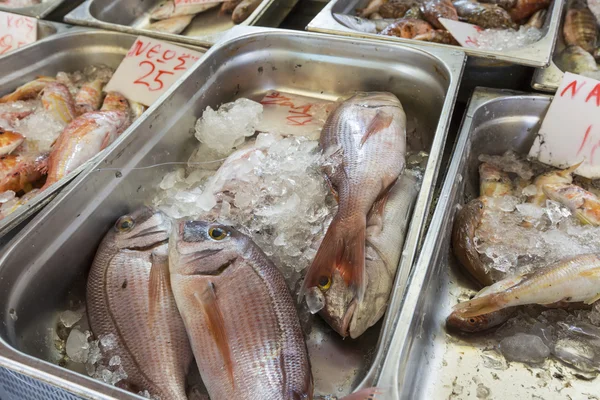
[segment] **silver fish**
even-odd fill
[[[369,19],[353,16],[342,14],[334,13],[334,18],[347,27],[354,30],[359,32],[370,33],[376,34],[382,31],[397,20],[393,19]]]
[[[101,338],[112,333],[116,338],[116,347],[110,351],[108,357],[119,356],[123,367],[128,376],[126,386],[135,392],[146,390],[152,395],[165,399],[186,400],[185,380],[192,358],[191,349],[182,320],[176,307],[169,280],[167,243],[171,225],[169,220],[163,213],[147,208],[143,208],[119,219],[106,235],[96,254],[87,283],[87,303],[90,325],[95,336]]]
[[[173,0],[164,1],[157,5],[150,13],[150,17],[155,20],[163,20],[181,16],[193,16],[216,7],[222,4],[221,2],[196,3],[188,4],[178,4],[177,6]]]
[[[146,29],[153,31],[175,34],[179,34],[185,30],[189,25],[193,19],[195,15],[183,15],[166,19],[150,24]]]

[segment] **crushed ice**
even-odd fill
[[[534,27],[527,27],[523,25],[518,30],[510,29],[486,29],[481,32],[480,33],[477,39],[479,45],[478,47],[486,50],[501,51],[525,47],[538,41],[543,37],[543,33],[541,30]]]

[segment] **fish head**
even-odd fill
[[[362,107],[367,107],[372,108],[379,107],[388,106],[397,107],[402,105],[399,100],[394,94],[387,92],[358,92],[353,96],[346,101]]]
[[[178,222],[174,227],[171,233],[169,255],[171,273],[186,275],[214,275],[219,273],[236,260],[243,252],[248,242],[248,238],[244,235],[230,227],[214,223],[187,220]]]
[[[153,248],[168,241],[171,224],[170,219],[163,213],[148,207],[144,207],[129,214],[120,217],[116,222],[111,232],[117,247],[121,249],[127,249],[136,250]]]
[[[127,112],[129,109],[129,103],[127,99],[121,94],[117,92],[109,92],[106,96],[103,103],[102,107],[102,111],[122,111]]]
[[[492,322],[489,317],[489,314],[486,314],[468,317],[463,316],[461,312],[455,311],[447,317],[446,323],[448,328],[471,333],[480,332],[485,330],[491,327]]]
[[[160,20],[169,18],[173,14],[175,10],[175,6],[174,1],[170,0],[171,1],[164,1],[157,5],[151,12],[150,17],[154,19]]]

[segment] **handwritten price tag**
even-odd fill
[[[439,18],[440,23],[444,26],[457,41],[464,47],[479,48],[478,38],[482,29],[481,27],[474,25],[462,22],[452,20],[444,18]]]
[[[591,179],[600,178],[600,81],[566,72],[543,121],[538,134],[528,156],[535,158],[544,163],[560,168],[565,168],[584,161],[575,173]]]
[[[28,44],[35,42],[37,39],[37,20],[33,18],[4,12],[0,12],[0,55],[4,54]]]
[[[169,88],[176,80],[201,58],[201,53],[151,38],[140,36],[136,40],[107,85],[105,91],[118,91],[131,100],[149,106]]]
[[[311,98],[303,96],[275,91],[269,91],[262,100],[263,110],[263,116],[257,128],[258,131],[274,133],[286,136],[306,136],[314,140],[319,138],[323,126],[329,114],[335,107],[335,103],[329,101]]]

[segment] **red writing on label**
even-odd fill
[[[28,17],[7,13],[0,12],[0,55],[4,54],[12,50],[16,49],[33,42],[37,39],[37,23],[35,19]]]
[[[474,47],[479,47],[479,44],[477,39],[470,36],[469,35],[465,41],[465,45],[471,45]]]
[[[596,107],[600,107],[600,83],[596,84],[591,90],[582,90],[586,83],[586,81],[580,82],[575,79],[568,83],[565,87],[560,93],[560,97],[570,96],[571,99],[576,99],[585,97],[584,102],[589,103],[595,104]]]
[[[596,152],[600,147],[600,140],[596,142],[590,140],[592,133],[593,125],[589,125],[586,130],[577,153],[577,157],[583,155],[586,159],[590,165],[595,165],[594,161]]]
[[[313,122],[313,116],[309,113],[313,105],[311,104],[302,105],[298,106],[294,104],[293,100],[285,96],[278,92],[272,92],[266,96],[260,103],[264,105],[275,105],[289,108],[288,113],[289,114],[286,118],[287,124],[293,126],[303,126]]]

